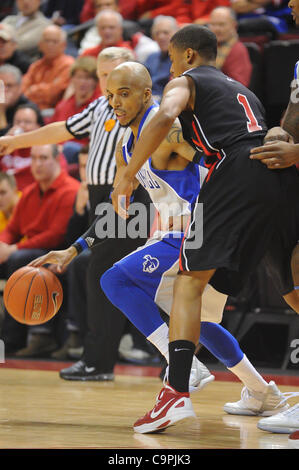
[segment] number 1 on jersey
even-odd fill
[[[248,132],[253,132],[257,131],[262,130],[262,127],[259,125],[257,120],[251,108],[246,96],[242,94],[239,93],[237,96],[238,101],[244,109],[246,114],[247,120],[247,126]]]

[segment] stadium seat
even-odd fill
[[[252,72],[250,83],[248,88],[256,94],[260,100],[263,100],[262,72],[262,55],[260,47],[254,42],[250,42],[248,43],[244,43],[249,53],[250,59],[253,67]]]
[[[269,122],[269,126],[275,125],[279,125],[281,117],[288,104],[290,93],[290,85],[293,77],[295,64],[298,60],[299,40],[292,40],[288,41],[272,41],[264,46],[263,60],[264,68],[263,74],[264,84],[264,104],[266,108],[267,116]]]

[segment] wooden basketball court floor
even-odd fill
[[[226,414],[221,408],[226,401],[238,401],[242,387],[229,372],[215,372],[216,380],[208,385],[203,390],[191,395],[197,419],[194,423],[179,428],[173,427],[167,429],[164,433],[143,435],[134,433],[132,426],[134,421],[154,406],[155,398],[161,387],[161,381],[158,377],[160,369],[156,367],[123,366],[118,365],[115,370],[115,382],[82,382],[66,381],[59,378],[58,372],[66,364],[37,361],[15,361],[11,359],[0,365],[0,449],[167,449],[288,449],[288,435],[266,433],[257,428],[258,417],[235,416]],[[288,377],[280,376],[275,379],[281,391],[299,391],[299,377],[293,376]],[[291,405],[298,402],[298,397],[290,400]]]

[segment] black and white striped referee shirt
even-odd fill
[[[80,113],[74,115],[67,119],[66,124],[66,128],[72,135],[78,139],[90,136],[89,153],[86,170],[87,174],[87,184],[92,185],[112,185],[116,171],[115,152],[117,143],[121,138],[126,128],[122,128],[115,116],[113,110],[110,106],[106,97],[102,96],[94,101]]]

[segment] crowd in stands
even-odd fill
[[[159,102],[166,84],[171,78],[171,65],[168,53],[170,37],[184,24],[197,23],[205,25],[215,32],[218,43],[217,67],[230,77],[250,88],[253,68],[249,52],[242,38],[254,35],[267,35],[272,39],[278,39],[280,34],[294,32],[287,0],[82,0],[0,0],[0,136],[25,133],[53,122],[64,121],[83,110],[105,92],[100,87],[97,72],[97,56],[104,49],[111,46],[128,48],[137,60],[147,67],[152,77],[154,98]],[[11,273],[45,251],[68,245],[83,232],[88,223],[88,190],[84,174],[88,155],[89,136],[58,144],[21,149],[0,157],[0,265],[1,277],[7,279]],[[66,359],[68,352],[60,338],[51,337],[48,343],[30,348],[27,343],[32,329],[17,324],[5,311],[1,329],[5,334],[7,351],[23,357],[40,354],[53,353],[52,357]],[[68,321],[73,327],[65,329],[71,333],[79,331],[69,312]],[[46,327],[53,333],[54,318]],[[77,337],[72,346],[82,346]]]

